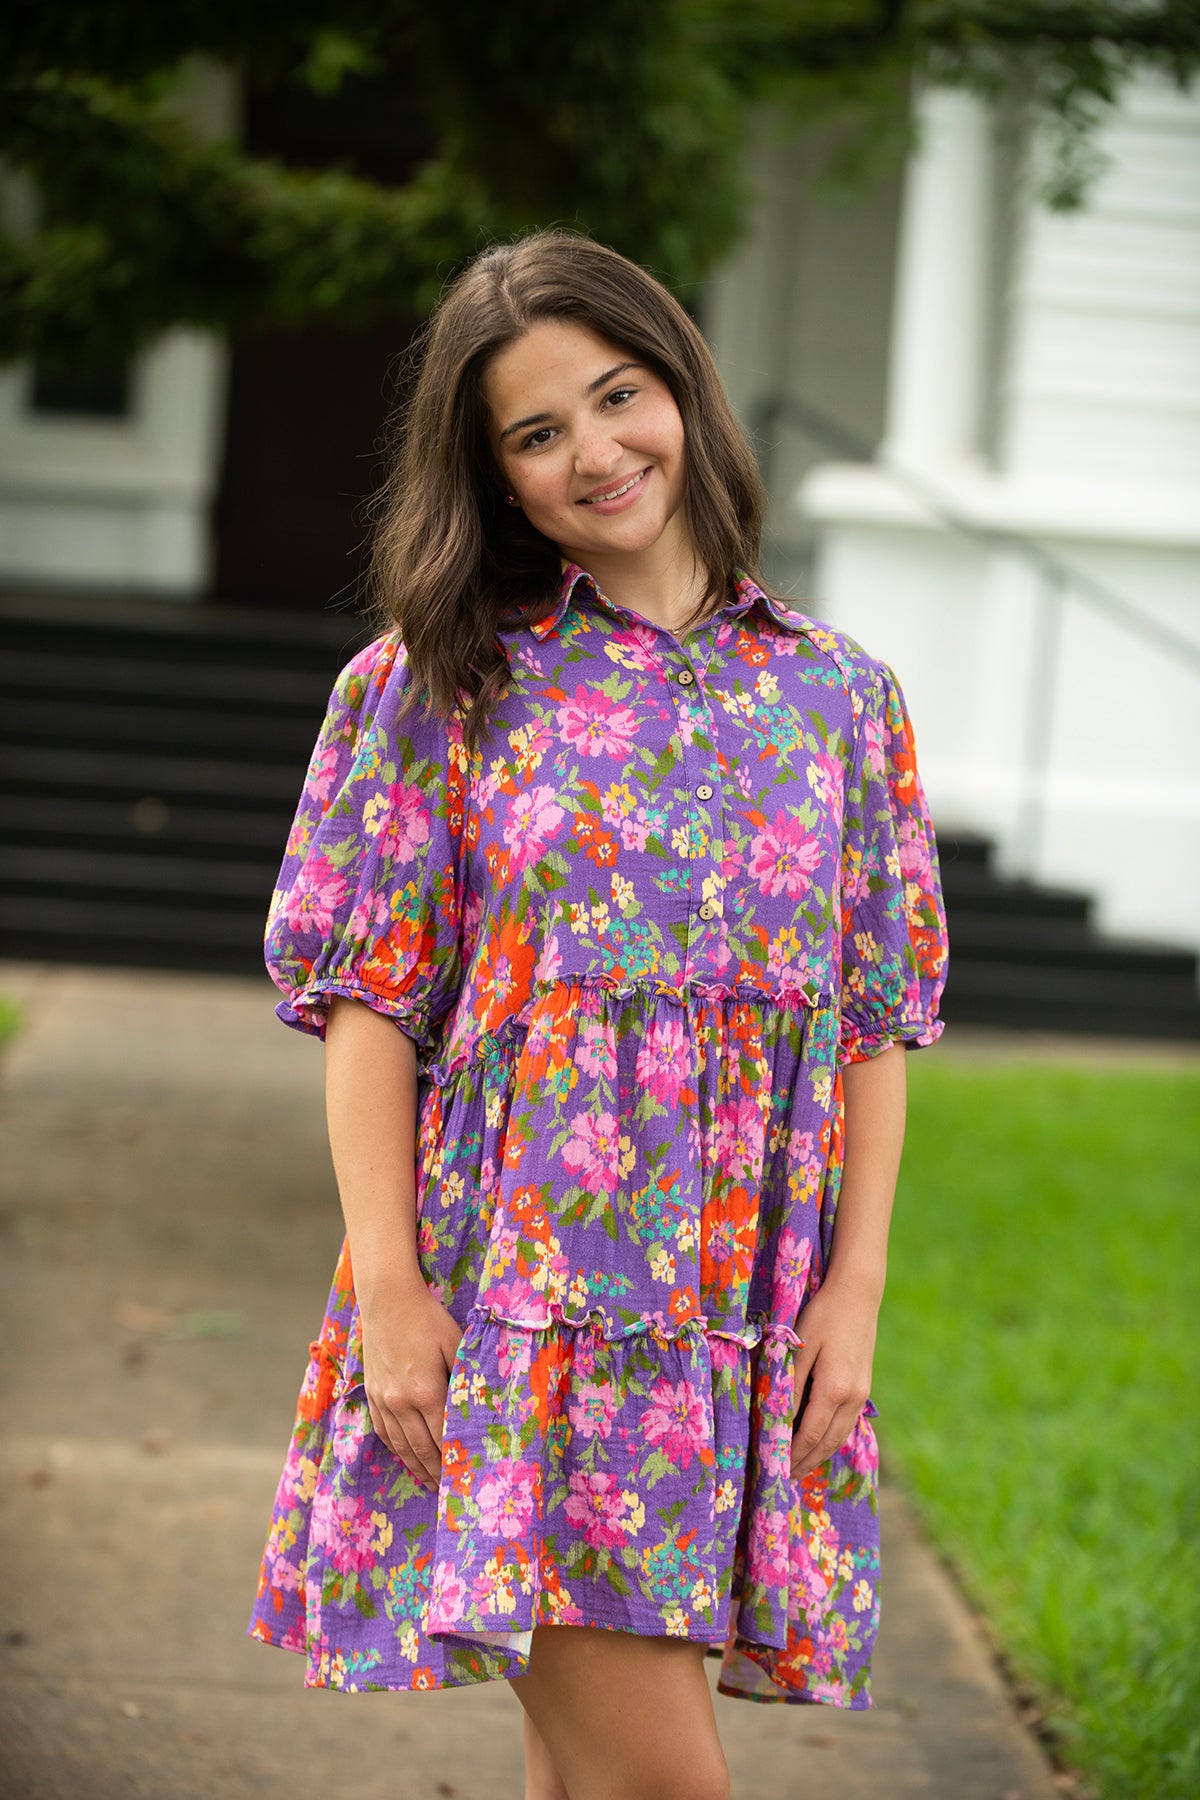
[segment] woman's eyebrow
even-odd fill
[[[584,393],[589,397],[609,382],[625,372],[639,368],[641,365],[633,361],[625,361],[604,372],[585,388]],[[517,431],[548,422],[552,415],[544,412],[535,415],[531,415],[512,423],[499,434],[501,441]]]
[[[627,360],[604,372],[585,389],[585,395],[590,396],[603,386],[624,372],[640,367],[635,361]]]

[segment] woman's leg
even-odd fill
[[[623,1632],[547,1626],[534,1631],[528,1675],[511,1683],[571,1800],[729,1800],[729,1781],[704,1670],[704,1646],[676,1639],[642,1637]]]
[[[569,1794],[546,1745],[529,1714],[524,1713],[524,1744],[526,1777],[525,1800],[570,1800]]]

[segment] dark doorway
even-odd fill
[[[382,469],[376,445],[390,399],[392,367],[419,321],[400,295],[394,320],[352,333],[323,329],[267,336],[233,344],[223,467],[214,514],[216,599],[251,605],[319,608],[351,602],[359,587],[365,560],[364,502],[377,486]],[[403,183],[430,153],[432,134],[410,99],[389,84],[353,79],[334,97],[317,99],[295,85],[249,93],[244,135],[247,150],[301,167],[339,166],[376,180]]]

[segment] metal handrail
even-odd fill
[[[770,432],[779,422],[789,423],[845,459],[877,467],[919,501],[937,523],[979,543],[1014,551],[1039,572],[1040,588],[1036,619],[1037,653],[1032,661],[1031,682],[1020,764],[1021,793],[1018,804],[1015,863],[1035,877],[1045,837],[1045,784],[1053,747],[1055,699],[1061,655],[1066,598],[1075,591],[1093,610],[1200,674],[1200,645],[1158,620],[1147,616],[1117,591],[1017,529],[983,525],[964,515],[933,482],[879,455],[865,439],[816,407],[787,395],[775,395],[754,408],[750,421],[764,481],[769,484]]]
[[[821,410],[790,396],[777,395],[759,404],[752,413],[751,434],[761,447],[766,433],[779,421],[791,422],[816,441],[838,451],[845,459],[878,467],[921,502],[937,522],[975,541],[1016,550],[1057,587],[1074,589],[1092,605],[1135,634],[1200,669],[1200,645],[1160,621],[1146,615],[1114,589],[1017,529],[983,525],[962,514],[936,484],[877,454],[869,442]],[[760,447],[759,461],[766,479],[766,457]]]

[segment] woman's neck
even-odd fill
[[[577,559],[612,603],[633,611],[675,633],[701,607],[709,587],[708,573],[696,558],[689,539],[670,544],[666,533],[646,551],[589,556],[585,559]]]

